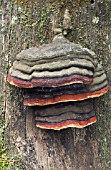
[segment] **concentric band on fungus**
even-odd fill
[[[17,70],[19,71],[27,74],[30,75],[34,72],[35,72],[35,71],[39,73],[41,72],[42,74],[47,72],[48,74],[48,72],[52,74],[54,77],[54,73],[58,72],[59,70],[60,74],[61,75],[62,75],[61,72],[62,70],[66,71],[67,70],[71,70],[71,68],[73,68],[77,70],[78,69],[80,70],[81,68],[81,72],[85,71],[86,73],[86,70],[89,71],[89,74],[94,73],[94,64],[92,59],[90,62],[90,59],[86,59],[86,56],[83,57],[85,58],[79,58],[74,56],[73,58],[69,58],[71,57],[69,54],[68,56],[64,56],[63,59],[58,60],[58,57],[56,60],[58,61],[52,60],[44,61],[44,63],[38,63],[34,62],[32,66],[29,65],[29,62],[26,63],[28,64],[24,64],[23,61],[14,61],[13,66],[13,70]],[[32,63],[31,61],[30,65]]]
[[[7,81],[12,85],[14,85],[18,87],[25,88],[42,87],[40,86],[47,87],[54,87],[66,85],[77,83],[90,84],[93,82],[93,78],[87,77],[88,76],[74,75],[66,77],[62,77],[53,79],[44,79],[46,78],[38,79],[32,79],[32,81],[27,81],[19,79],[15,77],[12,77],[9,73],[8,76]]]
[[[85,100],[85,99],[97,97],[101,96],[107,92],[109,88],[108,83],[106,79],[106,75],[102,69],[102,68],[99,64],[95,71],[94,75],[94,79],[92,84],[75,84],[63,86],[57,87],[52,88],[54,87],[45,88],[47,87],[41,88],[33,88],[29,90],[26,90],[27,96],[25,96],[24,105],[32,106],[33,105],[45,105],[54,104],[62,102],[75,101]]]
[[[37,110],[35,114],[36,114],[36,126],[39,127],[43,128],[48,129],[58,130],[70,127],[84,128],[83,127],[87,126],[96,122],[96,117],[93,108],[93,100],[91,99],[89,99],[84,101],[70,102],[64,103],[60,103],[53,105],[48,105],[43,107],[39,106],[37,106]]]
[[[30,106],[39,105],[43,106],[44,105],[54,104],[62,102],[75,101],[85,100],[85,99],[97,97],[101,96],[108,91],[109,87],[107,86],[99,90],[91,92],[88,92],[80,94],[73,94],[63,95],[52,98],[45,98],[47,99],[39,98],[34,98],[36,99],[32,98],[26,99],[24,101],[24,105]]]
[[[50,124],[37,122],[36,125],[38,127],[44,129],[48,129],[59,130],[71,127],[79,128],[83,128],[92,124],[96,122],[97,121],[96,116],[93,117],[85,121],[70,120],[62,122],[63,123],[54,123]]]

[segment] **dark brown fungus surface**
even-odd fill
[[[26,94],[28,94],[25,96],[24,105],[32,106],[35,105],[46,105],[58,103],[62,102],[75,101],[85,100],[85,99],[97,97],[101,96],[108,91],[108,83],[106,79],[106,75],[103,70],[102,66],[99,64],[98,64],[94,74],[94,79],[93,83],[89,85],[83,84],[75,84],[64,86],[52,88],[33,88],[29,90],[26,90]]]
[[[96,122],[96,117],[93,110],[93,104],[92,100],[87,100],[83,101],[73,102],[61,103],[53,105],[50,106],[50,105],[42,107],[38,106],[37,108],[36,117],[36,126],[44,129],[48,129],[59,130],[70,127],[82,128],[92,124]]]
[[[55,37],[52,43],[45,45],[41,46],[38,48],[33,47],[29,49],[23,50],[22,52],[17,55],[16,60],[13,64],[9,71],[8,78],[8,82],[13,85],[23,88],[44,87],[55,87],[68,85],[76,83],[91,84],[93,81],[94,71],[97,64],[96,58],[95,54],[91,51],[85,48],[83,48],[79,45],[70,42],[62,36],[59,36]]]

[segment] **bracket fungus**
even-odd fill
[[[96,117],[94,113],[93,106],[93,102],[90,98],[90,100],[79,101],[75,102],[60,103],[53,105],[49,105],[42,107],[39,106],[37,107],[39,111],[36,117],[36,126],[42,128],[49,129],[60,130],[64,128],[73,127],[82,128],[96,122]]]
[[[97,63],[97,58],[94,52],[86,48],[83,48],[79,45],[73,43],[69,41],[61,34],[55,36],[53,42],[49,44],[43,45],[38,48],[34,47],[24,50],[17,55],[12,67],[10,68],[7,79],[10,84],[24,89],[25,94],[24,97],[24,105],[31,106],[36,106],[37,111],[36,116],[36,125],[41,128],[59,130],[65,128],[71,127],[75,127],[82,128],[96,122],[96,118],[93,107],[93,103],[91,98],[98,97],[102,95],[108,91],[108,83],[106,79],[106,75],[101,65]]]
[[[95,69],[97,62],[96,64],[95,54],[89,50],[73,43],[64,38],[62,35],[57,35],[54,39],[52,43],[45,45],[40,46],[39,48],[35,48],[33,47],[29,49],[24,50],[20,53],[17,55],[16,60],[13,65],[9,71],[8,78],[8,82],[13,85],[24,88],[43,87],[55,87],[68,85],[76,83],[89,84],[93,82],[94,69]]]

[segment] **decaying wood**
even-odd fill
[[[13,88],[5,83],[5,95],[8,94],[5,98],[5,114],[7,126],[6,131],[7,129],[10,135],[5,132],[5,136],[4,144],[11,144],[10,153],[18,155],[25,166],[18,169],[23,170],[55,170],[59,169],[64,170],[110,170],[110,149],[111,145],[110,140],[110,113],[111,107],[110,96],[106,95],[99,100],[95,100],[95,111],[98,117],[98,122],[90,127],[82,129],[68,128],[68,129],[55,132],[51,130],[43,130],[36,127],[34,119],[35,107],[30,108],[30,107],[23,106],[22,101],[23,103],[22,92],[17,88]],[[49,21],[53,13],[53,10],[57,10],[61,17],[67,2],[64,2],[64,5],[59,2],[50,4],[50,7],[46,0],[42,4],[39,2],[31,4],[26,4],[18,5],[13,1],[5,1],[1,4],[2,14],[2,19],[4,31],[2,31],[2,40],[3,44],[2,53],[2,63],[5,67],[3,67],[6,76],[6,70],[7,64],[9,68],[17,53],[24,49],[28,48],[32,46],[37,46],[41,43],[46,43],[51,42],[53,35],[51,31],[51,25]],[[111,67],[110,59],[111,27],[111,13],[110,9],[111,5],[111,1],[101,1],[97,0],[92,6],[90,3],[78,8],[77,3],[73,6],[68,4],[70,9],[74,7],[76,9],[77,15],[76,20],[73,14],[73,10],[71,10],[72,17],[73,31],[69,34],[67,38],[95,51],[99,61],[102,62],[110,83]],[[61,22],[60,18],[59,22]]]

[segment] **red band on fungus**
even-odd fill
[[[36,126],[41,128],[44,129],[48,129],[59,130],[64,129],[70,127],[82,128],[92,124],[96,122],[97,121],[96,116],[93,117],[85,121],[72,120],[68,120],[61,123],[54,123],[50,124],[46,123],[36,123]]]
[[[7,81],[12,85],[14,85],[18,87],[25,88],[42,87],[40,86],[50,87],[54,87],[66,85],[77,83],[91,84],[93,81],[93,79],[86,76],[74,75],[73,75],[66,77],[62,77],[54,79],[48,79],[44,78],[40,79],[34,79],[31,81],[20,80],[20,79],[14,77],[9,74],[8,75]]]
[[[83,100],[90,98],[98,97],[102,95],[107,92],[109,88],[108,85],[107,86],[103,88],[100,90],[92,92],[89,92],[81,94],[77,94],[71,95],[73,94],[59,96],[52,98],[42,99],[38,98],[32,99],[34,98],[25,99],[24,101],[24,105],[31,106],[38,105],[42,106],[45,105],[54,104],[62,102],[74,101],[78,101]]]
[[[31,82],[23,81],[13,77],[9,74],[8,73],[7,81],[12,85],[23,88],[32,88],[32,83]]]

